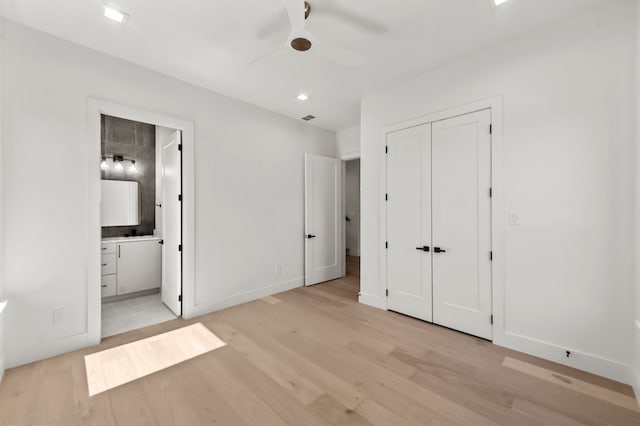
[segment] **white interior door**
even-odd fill
[[[487,339],[492,339],[491,311],[491,201],[490,197],[491,177],[491,137],[490,133],[491,111],[486,110],[433,123],[432,134],[432,210],[433,290],[433,319],[435,323]]]
[[[311,285],[339,278],[344,275],[345,253],[343,249],[343,229],[344,221],[342,203],[342,162],[338,159],[305,154],[305,285]]]
[[[388,309],[432,322],[431,263],[430,243],[431,239],[431,204],[430,197],[431,175],[431,125],[427,124],[394,132],[387,136],[387,239],[387,267]]]
[[[182,278],[182,257],[180,248],[181,244],[181,204],[181,153],[180,149],[181,139],[181,131],[175,131],[166,145],[162,147],[162,222],[164,242],[162,252],[162,288],[161,295],[163,303],[177,315],[181,316]]]

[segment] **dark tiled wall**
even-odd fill
[[[111,168],[106,171],[102,171],[102,179],[134,181],[139,182],[141,210],[141,222],[140,226],[112,227],[102,227],[102,237],[118,237],[132,235],[152,235],[155,227],[156,167],[155,142],[155,126],[148,124],[102,115],[101,126],[101,139],[102,155],[108,156],[119,155],[135,160],[138,171],[134,176],[128,170],[131,162],[125,162],[123,171],[118,172]]]

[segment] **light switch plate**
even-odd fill
[[[508,213],[508,221],[509,225],[514,226],[520,225],[519,224],[519,217],[518,213],[513,212],[509,212],[511,213]]]

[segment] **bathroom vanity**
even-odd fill
[[[160,288],[162,283],[161,270],[161,238],[153,236],[139,236],[135,237],[124,237],[104,238],[101,245],[102,297],[120,296],[138,292]]]

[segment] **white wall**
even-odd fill
[[[12,249],[6,252],[4,274],[6,296],[11,300],[6,317],[13,327],[6,330],[7,365],[12,366],[82,346],[87,332],[87,281],[88,201],[87,188],[89,143],[96,143],[88,136],[87,97],[96,97],[185,119],[195,123],[195,185],[196,195],[195,302],[201,312],[298,286],[303,282],[303,152],[333,157],[336,151],[334,134],[195,87],[125,62],[8,22],[5,29],[4,100],[7,105],[3,132],[6,143],[2,166],[5,182],[5,241]],[[63,320],[52,324],[52,310],[64,308]]]
[[[347,161],[345,167],[345,205],[346,216],[350,218],[350,222],[346,223],[346,247],[349,251],[349,254],[353,256],[360,256],[360,159]]]
[[[632,303],[634,204],[634,127],[635,1],[609,2],[475,56],[448,65],[418,78],[362,100],[362,301],[385,309],[386,304],[380,273],[382,238],[380,226],[384,192],[380,181],[384,154],[381,127],[494,96],[503,96],[503,164],[494,165],[503,171],[504,187],[494,189],[502,192],[505,212],[519,212],[521,225],[508,227],[505,221],[495,233],[504,235],[504,270],[498,271],[505,283],[504,306],[494,306],[494,311],[503,314],[504,328],[494,327],[495,342],[627,382],[632,353]],[[565,349],[574,352],[570,359],[565,358]]]
[[[359,157],[360,151],[360,126],[356,126],[350,128],[344,129],[337,132],[337,145],[338,157],[343,159],[348,158],[355,158]]]

